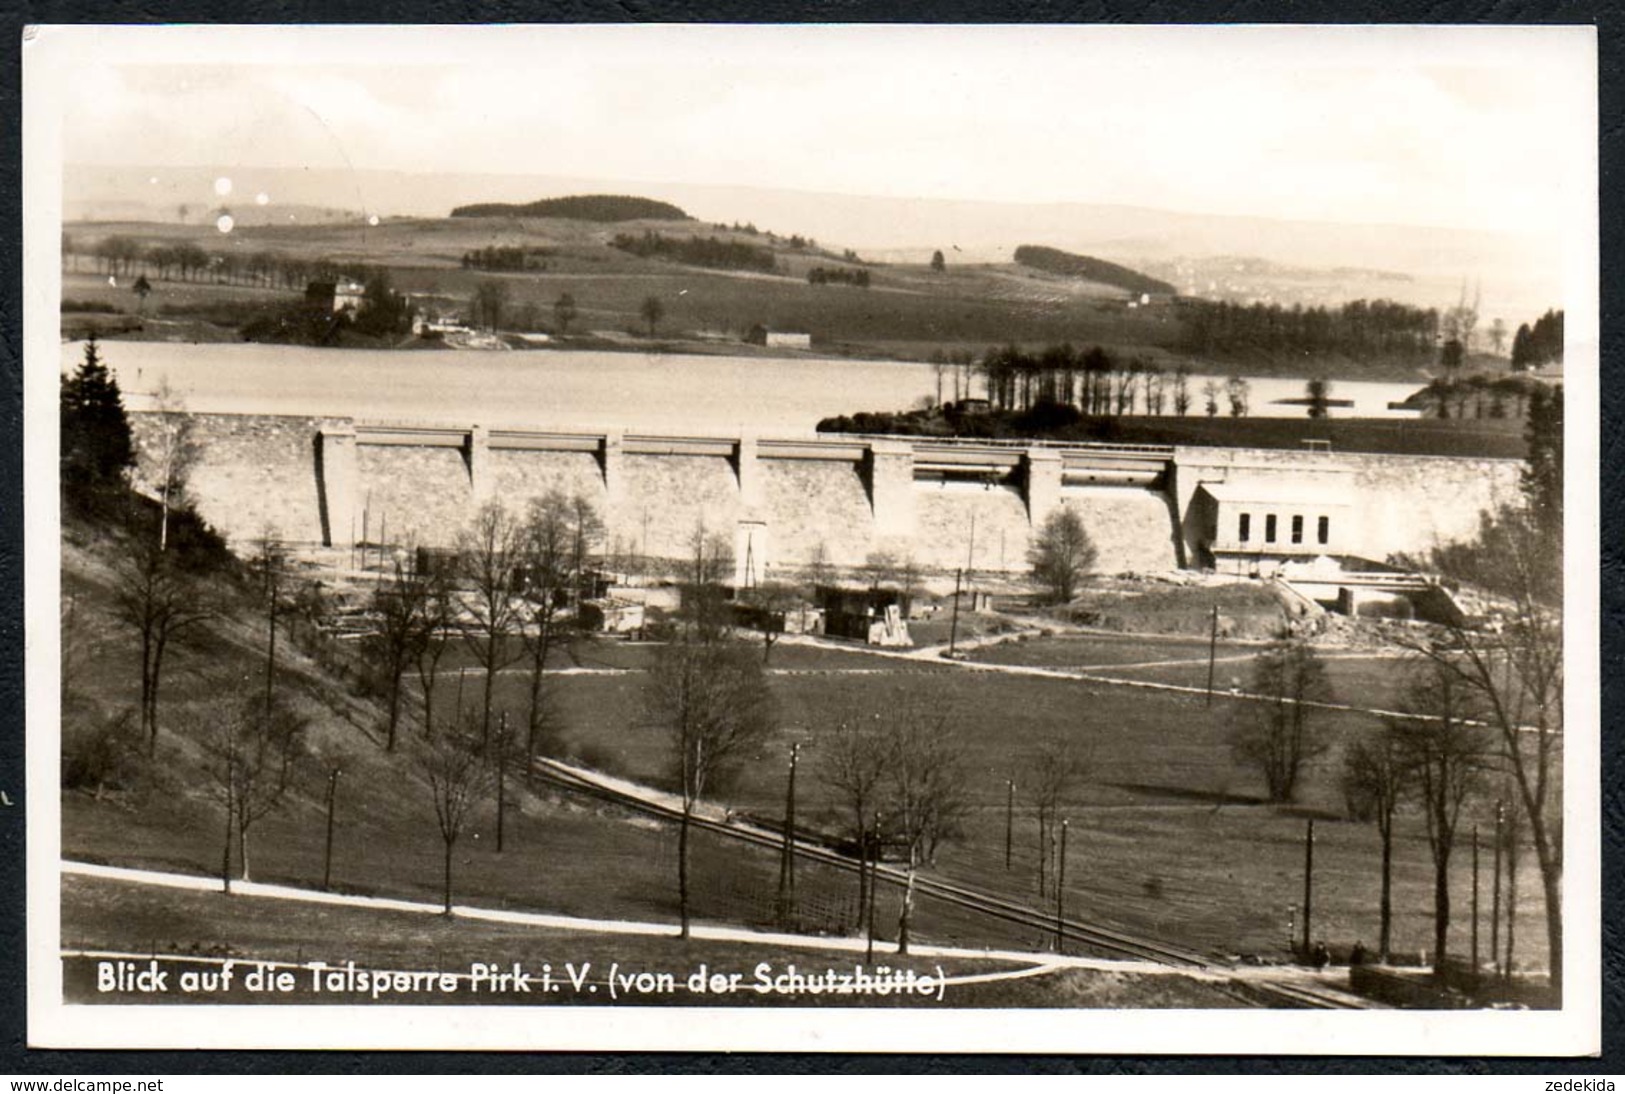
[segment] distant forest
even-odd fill
[[[451,217],[517,217],[570,219],[609,223],[638,219],[683,220],[693,219],[681,209],[671,204],[641,197],[614,195],[578,195],[541,200],[523,204],[501,203],[483,203],[462,206],[452,209]]]
[[[489,246],[467,252],[461,258],[461,265],[465,268],[472,268],[493,271],[521,271],[529,269],[547,269],[545,258],[554,252],[550,247]]]
[[[774,272],[776,268],[774,253],[770,248],[741,242],[720,240],[714,237],[691,236],[686,238],[668,237],[652,231],[646,231],[641,235],[617,234],[609,245],[640,257],[666,258],[683,264],[711,268]]]
[[[1074,254],[1045,246],[1021,245],[1014,251],[1014,260],[1019,264],[1059,275],[1077,277],[1117,287],[1132,293],[1174,294],[1176,290],[1174,286],[1126,267],[1092,257]]]
[[[1436,309],[1425,310],[1385,300],[1351,302],[1336,308],[1234,303],[1183,298],[1179,303],[1183,331],[1181,349],[1202,354],[1237,354],[1263,352],[1306,354],[1339,354],[1357,360],[1388,359],[1428,359],[1437,356],[1441,317]]]

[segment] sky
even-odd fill
[[[543,175],[748,186],[846,194],[1013,202],[1126,204],[1193,212],[1518,231],[1556,226],[1596,177],[1575,149],[1594,148],[1594,41],[1586,28],[1325,28],[567,26],[508,28],[46,28],[25,46],[26,108],[61,111],[63,162],[102,165],[307,167]]]

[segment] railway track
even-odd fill
[[[1261,998],[1265,1005],[1297,1009],[1349,1010],[1370,1009],[1370,1005],[1339,993],[1328,993],[1317,990],[1313,987],[1276,981],[1254,981],[1248,985],[1253,995]]]
[[[1063,940],[1108,953],[1184,968],[1210,968],[1214,963],[1205,955],[1154,940],[1064,917],[1059,924]],[[916,893],[1012,924],[1053,933],[1057,928],[1057,917],[992,893],[916,874]],[[537,759],[533,768],[540,777],[564,789],[668,820],[680,820],[682,810],[596,781],[557,761]],[[766,848],[782,849],[783,835],[750,825],[724,822],[697,815],[690,819],[695,827]],[[859,862],[835,850],[798,840],[793,844],[797,857],[855,873]],[[878,873],[899,886],[906,882],[905,873],[881,863]]]

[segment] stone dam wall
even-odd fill
[[[1057,506],[1077,511],[1098,550],[1097,571],[1150,572],[1204,564],[1207,538],[1198,493],[1203,484],[1247,482],[1263,491],[1329,484],[1352,500],[1339,520],[1338,550],[1379,558],[1473,535],[1479,510],[1516,495],[1520,464],[1515,461],[1153,446],[1003,444],[886,437],[698,437],[539,432],[364,422],[334,418],[188,414],[197,456],[188,489],[201,515],[235,543],[267,535],[297,543],[342,547],[364,540],[404,545],[451,546],[482,505],[496,501],[517,512],[552,489],[586,498],[603,515],[608,550],[670,560],[687,557],[697,528],[731,541],[739,567],[750,557],[757,580],[822,559],[835,566],[860,566],[878,551],[913,560],[923,570],[1023,571],[1034,533]],[[131,414],[139,455],[138,479],[151,483],[163,422],[157,413]]]

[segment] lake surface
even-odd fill
[[[937,392],[935,370],[928,364],[840,359],[772,358],[574,351],[523,352],[337,350],[240,343],[210,344],[105,341],[100,348],[133,411],[151,407],[151,394],[165,379],[190,411],[331,416],[544,429],[717,433],[738,431],[811,432],[821,418],[864,410],[902,410]],[[1405,417],[1386,408],[1421,387],[1416,383],[1333,382],[1331,397],[1354,400],[1354,407],[1333,409],[1334,416]],[[1251,377],[1250,415],[1303,418],[1304,407],[1271,405],[1275,399],[1303,397],[1303,380]],[[64,343],[61,366],[68,370],[82,358],[82,343]],[[1193,412],[1201,413],[1203,376],[1192,376]]]

